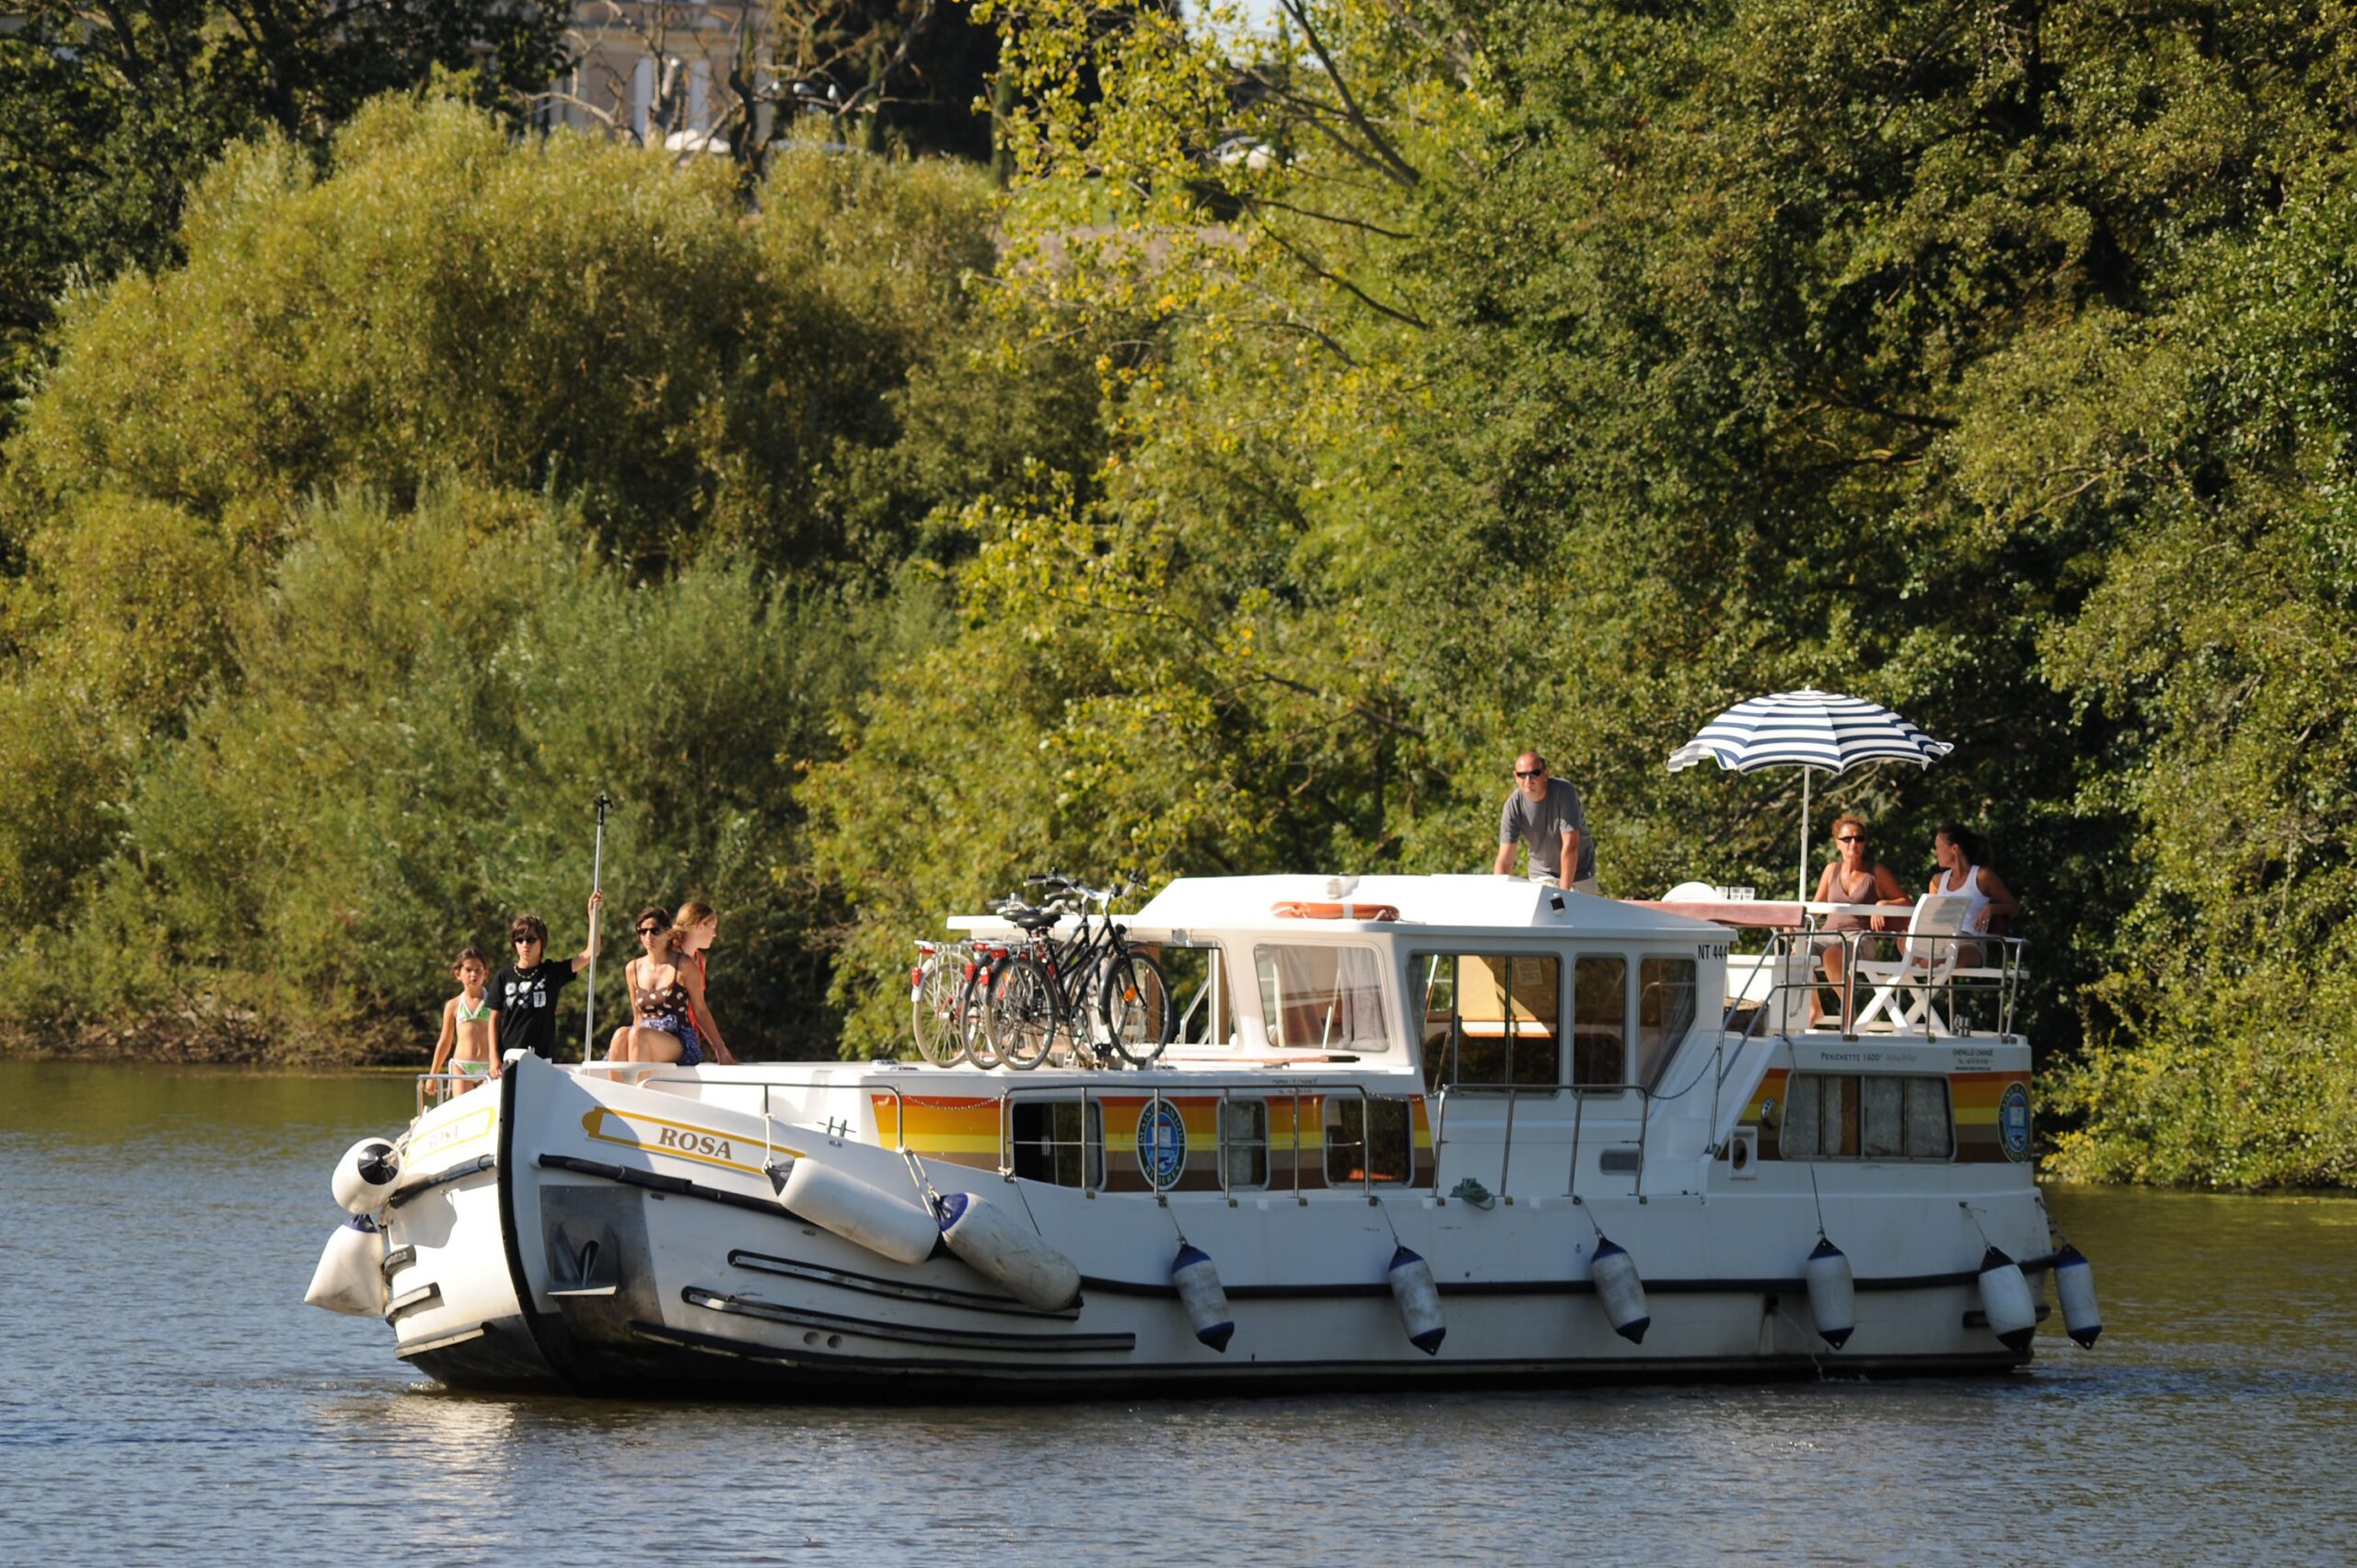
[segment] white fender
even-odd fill
[[[1985,1250],[1979,1272],[1979,1290],[1989,1328],[2009,1350],[2019,1352],[2027,1349],[2036,1332],[2036,1307],[2031,1290],[2019,1266],[2004,1252],[1991,1245]]]
[[[1396,1247],[1387,1269],[1388,1283],[1411,1343],[1429,1355],[1436,1353],[1446,1333],[1434,1276],[1425,1260],[1401,1243]]]
[[[1079,1293],[1080,1274],[1071,1260],[1039,1237],[975,1194],[957,1191],[941,1199],[941,1235],[957,1256],[1023,1303],[1043,1311],[1054,1311],[1070,1305]]]
[[[1805,1272],[1809,1304],[1818,1332],[1831,1349],[1840,1351],[1854,1330],[1854,1283],[1849,1261],[1840,1249],[1822,1236],[1805,1263]]]
[[[2092,1348],[2102,1330],[2089,1261],[2073,1246],[2066,1242],[2054,1258],[2054,1277],[2069,1337],[2083,1348]]]
[[[382,1267],[385,1253],[382,1233],[364,1214],[337,1227],[325,1247],[305,1296],[306,1303],[334,1312],[357,1316],[382,1316],[388,1302]]]
[[[1615,1331],[1632,1343],[1641,1343],[1651,1321],[1640,1274],[1625,1249],[1599,1234],[1597,1246],[1590,1260],[1590,1277]]]
[[[1198,1340],[1212,1350],[1224,1353],[1236,1327],[1223,1286],[1211,1258],[1202,1250],[1182,1241],[1172,1266],[1171,1278]]]
[[[331,1190],[338,1204],[354,1214],[374,1214],[390,1196],[401,1172],[399,1156],[390,1142],[381,1138],[367,1138],[353,1145],[339,1160],[331,1179]]]
[[[931,1256],[941,1234],[937,1222],[921,1206],[896,1197],[856,1178],[805,1156],[795,1159],[778,1197],[791,1213],[878,1255],[903,1264],[918,1264]]]

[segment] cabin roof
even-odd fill
[[[1351,880],[1316,873],[1177,879],[1124,923],[1132,932],[1262,930],[1306,935],[1340,930],[1391,931],[1412,927],[1691,941],[1724,935],[1723,929],[1706,922],[1609,899],[1549,888],[1514,877],[1487,875],[1371,875]],[[1278,916],[1273,907],[1283,902],[1393,906],[1399,913],[1398,924]]]

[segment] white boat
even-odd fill
[[[357,1304],[389,1319],[400,1357],[451,1387],[874,1399],[1980,1371],[2026,1364],[2049,1272],[2084,1260],[2057,1249],[2030,1167],[2030,1047],[2009,1028],[2011,965],[1996,969],[1977,1032],[1956,970],[1885,1007],[1864,1033],[1802,1023],[1794,942],[1731,958],[1728,925],[1496,877],[1180,878],[1124,923],[1132,941],[1161,950],[1187,1014],[1179,1039],[1151,1069],[990,1071],[892,1063],[584,1069],[517,1057],[501,1081],[426,1110],[339,1194],[379,1215],[382,1237],[343,1241],[383,1282]]]

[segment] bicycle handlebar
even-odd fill
[[[1111,903],[1132,893],[1142,890],[1145,882],[1137,871],[1116,869],[1114,886],[1103,889],[1088,887],[1064,873],[1052,871],[1028,876],[1023,885],[1070,893],[1098,903],[1109,911]]]

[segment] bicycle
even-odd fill
[[[1068,1036],[1075,1051],[1098,1066],[1122,1062],[1143,1068],[1159,1057],[1174,1032],[1167,984],[1154,958],[1127,945],[1126,929],[1111,917],[1110,904],[1138,887],[1133,877],[1118,889],[1092,889],[1055,872],[1026,879],[1028,884],[1082,900],[1079,926],[1069,940],[1058,941],[1053,929],[1068,909],[1029,907],[1011,899],[1003,910],[1007,919],[1027,934],[1028,942],[998,966],[990,985],[984,1029],[1001,1062],[1016,1070],[1035,1069],[1054,1051],[1060,1031]],[[1086,905],[1097,905],[1095,924]]]

